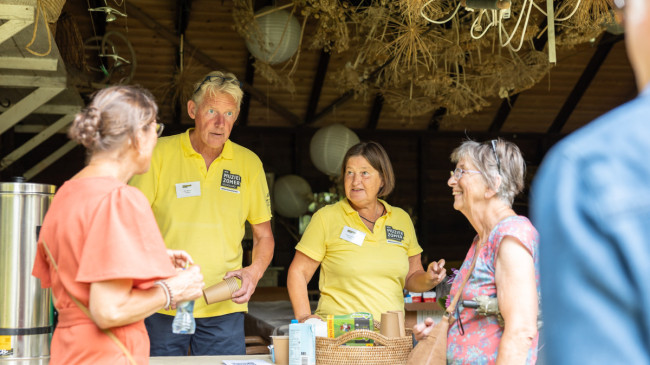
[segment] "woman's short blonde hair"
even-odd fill
[[[234,99],[237,105],[238,110],[240,109],[243,96],[243,91],[241,87],[241,83],[233,73],[217,71],[212,71],[206,75],[198,82],[194,83],[194,91],[192,99],[197,106],[201,104],[206,94],[213,96],[219,93],[225,93],[231,95]]]
[[[372,141],[367,142],[361,142],[353,146],[349,149],[344,157],[342,165],[342,178],[344,178],[347,163],[350,158],[354,156],[362,156],[367,160],[374,169],[378,171],[382,180],[383,184],[378,193],[378,197],[386,197],[392,192],[395,186],[395,178],[391,162],[384,148],[379,143]]]
[[[471,161],[481,173],[485,181],[492,190],[496,191],[499,198],[511,206],[515,196],[523,190],[524,186],[525,166],[525,162],[521,152],[517,145],[511,142],[498,138],[484,143],[479,143],[475,141],[469,140],[462,142],[460,146],[455,149],[450,156],[453,163],[457,163],[463,159],[467,159]],[[497,186],[500,177],[501,183]]]

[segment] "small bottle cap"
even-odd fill
[[[291,321],[292,325],[294,323],[298,323],[300,322],[296,319],[292,319]]]

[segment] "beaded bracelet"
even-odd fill
[[[166,296],[166,302],[163,308],[169,310],[170,306],[172,302],[172,296],[171,291],[167,283],[163,280],[159,280],[159,281],[154,282],[154,285],[159,285],[163,290]]]

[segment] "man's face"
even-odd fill
[[[213,95],[206,94],[203,99],[200,105],[196,105],[191,99],[188,103],[188,113],[191,118],[195,120],[195,134],[199,137],[195,140],[199,145],[194,147],[200,152],[208,150],[217,151],[219,155],[226,141],[229,137],[230,133],[239,113],[238,105],[230,94],[224,93],[217,93]]]

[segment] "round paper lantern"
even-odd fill
[[[264,7],[255,14],[265,14],[254,20],[256,21],[261,33],[260,40],[255,34],[245,42],[248,49],[254,57],[270,64],[275,64],[283,62],[291,58],[298,48],[300,40],[301,27],[299,21],[286,10],[277,10],[273,11],[274,7]]]
[[[343,159],[348,149],[360,141],[357,135],[350,129],[340,124],[333,124],[322,128],[317,131],[312,138],[310,145],[310,156],[313,163],[318,170],[330,176],[340,176]]]
[[[273,193],[274,209],[281,215],[285,217],[294,218],[298,217],[306,212],[313,195],[309,183],[302,177],[295,175],[286,175],[277,179],[274,183]]]

